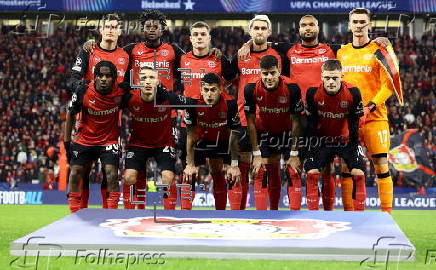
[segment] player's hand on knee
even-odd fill
[[[263,160],[261,156],[254,156],[253,159],[253,174],[256,175],[257,175],[257,174],[261,167],[264,167]]]
[[[240,170],[238,166],[231,166],[227,169],[226,174],[226,178],[229,183],[233,185],[238,185],[240,182],[241,178],[241,174]]]
[[[198,172],[198,168],[190,164],[187,164],[185,169],[184,171],[184,175],[185,181],[189,182],[187,183],[192,183],[193,175],[196,175]]]
[[[301,166],[301,162],[298,156],[292,156],[287,160],[286,164],[287,168],[291,168],[297,173],[298,173],[302,170],[300,168]]]
[[[96,46],[96,41],[94,40],[89,40],[85,42],[82,47],[84,51],[88,53],[92,53]]]

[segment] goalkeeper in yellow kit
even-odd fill
[[[368,34],[371,27],[370,16],[370,11],[363,8],[356,8],[349,13],[349,28],[353,34],[353,38],[352,42],[342,47],[337,53],[337,57],[342,63],[344,76],[344,80],[360,89],[364,105],[364,116],[359,130],[360,136],[373,162],[377,176],[377,183],[379,195],[381,202],[381,210],[391,213],[392,209],[393,191],[393,184],[392,179],[389,173],[387,156],[390,146],[390,136],[389,127],[385,102],[391,95],[395,93],[399,101],[400,105],[403,105],[403,99],[398,69],[398,63],[391,46],[384,48],[371,41]],[[343,190],[347,196],[343,196],[343,201],[345,210],[352,210],[358,206],[353,206],[352,195],[353,185],[351,177],[347,169],[344,169],[342,186]]]

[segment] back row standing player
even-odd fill
[[[320,43],[318,39],[319,29],[318,20],[312,15],[304,15],[299,22],[299,33],[301,42],[296,44],[282,42],[272,44],[272,48],[278,51],[281,55],[285,55],[287,67],[284,73],[300,86],[303,102],[305,102],[307,90],[310,86],[317,86],[321,81],[321,67],[324,62],[330,59],[335,59],[337,51],[340,49],[341,45]],[[335,199],[335,186],[334,179],[330,172],[329,164],[323,171],[322,176],[323,182],[322,199],[325,210],[333,210]],[[291,210],[299,210],[301,206],[301,179],[298,173],[290,168],[289,173],[291,180],[291,184],[288,188],[288,194]],[[342,195],[345,210],[353,210],[353,204],[352,195],[353,185],[351,177],[341,182],[342,188]],[[248,54],[250,46],[253,46],[254,40],[245,44],[238,53],[239,57],[244,61]],[[382,46],[387,46],[390,41],[386,38],[380,37],[374,41]],[[313,200],[317,199],[319,194],[308,192],[307,197]],[[302,127],[303,132],[307,124],[303,116]],[[318,186],[318,179],[316,182],[307,184]],[[318,190],[312,188],[313,191]]]

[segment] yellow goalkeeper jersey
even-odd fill
[[[382,120],[387,120],[387,110],[385,102],[393,93],[396,93],[401,106],[403,102],[402,99],[401,82],[399,81],[398,64],[392,48],[382,48],[374,42],[369,43],[359,47],[355,47],[350,43],[338,50],[337,55],[337,59],[341,61],[345,81],[359,88],[361,92],[362,98],[364,105],[368,104],[371,101],[376,104],[376,111],[368,115],[367,121]]]

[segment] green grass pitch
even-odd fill
[[[265,270],[274,269],[301,269],[305,270],[316,269],[322,270],[327,269],[378,269],[382,270],[387,269],[405,270],[412,269],[436,269],[436,260],[426,264],[426,255],[428,250],[434,250],[433,257],[436,253],[436,211],[428,210],[396,210],[393,214],[394,219],[413,244],[417,248],[416,263],[398,263],[390,262],[387,266],[380,263],[375,265],[367,264],[361,265],[357,262],[289,261],[255,260],[224,260],[202,259],[183,259],[167,258],[164,264],[156,265],[146,264],[130,265],[128,269],[198,269],[205,270],[220,269],[260,269]],[[9,246],[12,241],[51,223],[70,213],[65,205],[0,205],[0,269],[19,269],[16,264],[9,264],[16,257],[10,256]],[[65,257],[49,262],[47,257],[42,257],[38,265],[38,269],[57,269],[61,270],[80,269],[126,269],[124,264],[105,265],[89,264],[75,264],[74,257]],[[25,269],[36,269],[36,267],[30,267]]]

